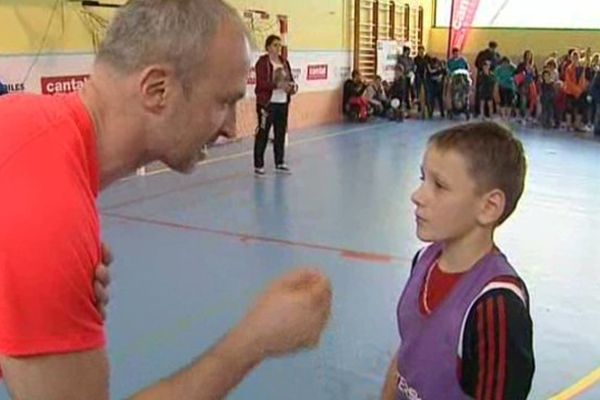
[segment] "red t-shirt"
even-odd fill
[[[11,356],[43,355],[96,349],[104,347],[105,337],[102,320],[94,305],[93,276],[100,257],[100,232],[96,201],[99,185],[98,168],[94,130],[90,116],[77,94],[50,96],[25,94],[2,96],[0,102],[0,354]]]
[[[439,263],[436,261],[429,269],[424,283],[421,289],[420,298],[420,310],[422,314],[429,315],[443,302],[464,274],[465,273],[444,273],[439,267]]]

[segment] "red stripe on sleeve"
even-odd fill
[[[487,317],[487,337],[488,347],[487,372],[486,399],[493,399],[493,389],[495,373],[495,337],[496,331],[494,313],[494,303],[492,299],[486,299]]]
[[[485,351],[484,319],[483,304],[480,303],[477,307],[477,326],[478,348],[479,368],[478,372],[477,387],[476,396],[477,400],[483,400],[483,396],[484,369],[484,363],[485,359],[484,355]]]
[[[497,300],[499,320],[498,334],[499,346],[499,361],[497,379],[497,384],[495,398],[500,400],[504,400],[504,393],[506,370],[506,335],[507,331],[506,324],[506,311],[505,298],[501,295]]]

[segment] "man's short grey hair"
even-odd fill
[[[186,88],[197,73],[200,66],[207,55],[206,50],[209,42],[214,36],[220,24],[226,20],[238,24],[244,33],[248,36],[238,12],[222,0],[130,0],[126,5],[120,8],[109,26],[104,40],[99,49],[96,60],[100,62],[107,63],[123,73],[131,73],[154,63],[170,63]]]

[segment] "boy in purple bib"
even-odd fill
[[[383,400],[451,400],[466,399],[515,400],[526,399],[530,389],[535,367],[532,340],[532,323],[529,312],[529,300],[526,287],[505,256],[494,244],[494,230],[514,212],[523,191],[526,168],[526,162],[522,145],[507,128],[491,122],[458,125],[437,133],[430,138],[422,166],[421,184],[411,197],[416,209],[417,236],[423,241],[432,243],[414,256],[412,271],[398,304],[397,317],[401,343],[388,372],[382,395]]]

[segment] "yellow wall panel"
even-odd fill
[[[62,0],[1,0],[0,5],[0,54],[25,54],[36,53],[41,49],[43,53],[58,52],[89,52],[93,50],[92,37],[82,18],[80,5]],[[112,11],[105,9],[93,9],[97,14],[106,19],[110,18]]]
[[[565,54],[570,47],[585,48],[590,45],[594,51],[600,50],[600,30],[567,30],[537,29],[472,29],[463,54],[473,59],[479,51],[485,48],[490,40],[496,40],[499,45],[498,49],[501,54],[511,57],[514,62],[519,62],[525,49],[530,49],[535,53],[537,63],[546,59],[551,52],[557,51],[559,55]],[[432,28],[430,34],[430,44],[429,49],[431,53],[445,55],[448,41],[448,28]]]
[[[82,5],[64,0],[1,0],[0,5],[0,54],[35,54],[41,49],[42,53],[83,52],[90,52],[94,49],[90,28],[82,19]],[[290,48],[297,51],[320,50],[352,50],[351,33],[351,0],[229,0],[230,4],[242,11],[248,9],[258,9],[266,11],[273,17],[278,14],[287,15],[289,19],[289,32],[288,39]],[[432,0],[413,0],[409,2],[423,5],[426,31],[424,35],[425,43],[429,37],[427,27],[431,25],[432,15]],[[114,9],[89,8],[90,11],[109,21]],[[272,24],[270,32],[278,32],[275,17],[266,22]],[[267,33],[260,31],[257,35],[260,48]],[[103,0],[104,2],[123,3],[125,0]],[[396,1],[398,7],[403,5],[404,1]]]

